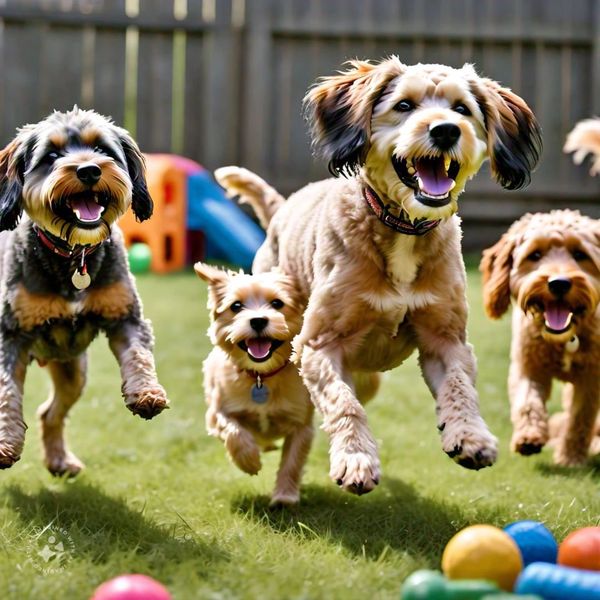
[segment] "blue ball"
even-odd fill
[[[506,526],[504,530],[507,534],[513,538],[521,553],[524,567],[534,562],[557,563],[558,545],[552,534],[542,523],[530,520],[524,520],[515,522]]]

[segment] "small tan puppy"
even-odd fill
[[[255,476],[261,468],[260,451],[275,449],[275,440],[284,438],[281,461],[270,505],[286,505],[298,503],[301,476],[313,438],[313,407],[296,365],[290,362],[292,351],[291,340],[300,332],[304,307],[291,279],[276,270],[254,276],[226,271],[201,263],[196,263],[195,271],[209,286],[208,307],[211,315],[210,338],[215,347],[204,362],[204,388],[207,405],[206,422],[208,433],[222,440],[232,461],[244,472]]]
[[[516,221],[495,245],[484,252],[481,267],[483,273],[485,309],[490,317],[498,318],[509,308],[511,297],[515,302],[512,327],[511,361],[508,381],[513,429],[511,448],[523,455],[537,454],[552,436],[555,463],[567,466],[582,464],[593,450],[594,425],[600,403],[600,222],[572,210],[556,210],[549,213],[528,214]],[[566,412],[554,416],[549,427],[546,405],[554,378],[564,382],[563,403]]]

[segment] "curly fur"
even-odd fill
[[[308,304],[302,329],[294,341],[304,381],[330,435],[331,477],[346,490],[360,494],[371,491],[379,481],[380,467],[376,443],[369,429],[366,414],[359,400],[371,398],[377,389],[375,378],[364,390],[357,384],[356,373],[372,374],[398,366],[418,347],[423,374],[435,398],[443,449],[462,466],[478,469],[492,464],[496,457],[496,440],[481,418],[474,383],[476,371],[475,359],[466,338],[465,273],[461,255],[459,219],[455,216],[459,195],[487,158],[491,160],[493,176],[507,188],[524,185],[540,154],[540,129],[525,101],[490,80],[480,78],[469,64],[458,70],[442,65],[403,65],[396,56],[379,62],[351,61],[346,71],[319,80],[305,97],[305,110],[311,127],[315,151],[328,163],[332,173],[346,175],[346,179],[330,179],[309,185],[292,195],[272,216],[265,241],[254,260],[254,272],[266,272],[276,265],[294,278]],[[421,237],[398,234],[377,219],[363,198],[364,186],[370,186],[392,213],[404,213],[406,220],[440,220],[441,224]],[[256,193],[257,178],[240,169],[217,170],[216,177],[233,192],[253,188],[247,198],[259,211],[273,189],[263,182],[263,193]],[[436,175],[446,182],[448,191],[440,194],[428,182],[424,165],[435,165]],[[436,139],[441,130],[452,132],[452,141]]]
[[[560,210],[547,213],[528,214],[516,221],[494,246],[484,251],[482,262],[484,303],[489,317],[500,318],[513,301],[511,360],[508,382],[513,430],[511,449],[524,455],[538,453],[549,440],[550,434],[546,405],[554,378],[565,382],[563,393],[564,414],[559,425],[553,427],[554,461],[562,465],[580,465],[587,457],[600,400],[600,222],[570,210]],[[570,288],[557,294],[552,287],[552,280],[569,281]],[[558,331],[550,314],[560,308],[564,327]]]
[[[166,393],[157,380],[152,352],[153,336],[150,324],[143,316],[141,303],[129,270],[121,232],[115,222],[131,205],[140,219],[151,216],[152,202],[146,188],[143,157],[128,133],[97,113],[76,108],[66,113],[55,112],[37,124],[26,125],[0,153],[0,249],[2,259],[0,271],[0,468],[8,468],[19,459],[23,448],[26,426],[23,419],[22,394],[27,365],[34,359],[47,367],[53,383],[51,397],[39,408],[45,465],[54,474],[76,475],[84,465],[67,447],[64,437],[64,422],[70,408],[81,395],[86,379],[86,348],[101,330],[105,333],[121,369],[123,395],[127,408],[144,418],[151,418],[169,406]],[[90,205],[103,203],[100,219],[83,222],[74,209],[82,196]],[[70,278],[83,260],[92,282],[87,289],[77,290]],[[86,181],[79,167],[91,166],[97,173],[97,181]],[[50,240],[57,253],[47,246],[43,239]]]

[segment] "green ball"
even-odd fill
[[[133,243],[128,251],[128,256],[130,268],[133,273],[144,273],[149,271],[152,258],[150,247],[144,243]]]

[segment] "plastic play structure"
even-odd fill
[[[253,219],[228,198],[206,169],[194,161],[176,155],[158,154],[146,154],[148,188],[154,202],[154,214],[148,221],[138,223],[131,210],[121,219],[120,224],[128,248],[137,243],[147,244],[151,253],[151,271],[158,273],[166,273],[183,269],[186,264],[192,264],[198,260],[210,260],[222,262],[249,271],[255,254],[265,237],[264,231],[255,223]]]

